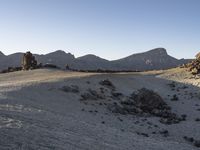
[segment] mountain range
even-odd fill
[[[81,70],[95,70],[99,69],[106,70],[138,70],[136,71],[154,70],[167,69],[171,68],[176,67],[185,63],[187,63],[192,60],[184,59],[177,59],[171,56],[167,53],[166,49],[162,48],[158,48],[142,53],[134,54],[124,58],[116,60],[110,61],[91,54],[76,58],[71,53],[67,53],[61,50],[58,50],[54,52],[43,55],[34,54],[35,57],[38,62],[43,64],[50,63],[58,66],[59,67],[64,69],[67,64],[71,68]],[[21,61],[23,54],[24,53],[16,53],[9,55],[4,55],[1,51],[0,54],[0,70],[6,69],[9,67],[16,67],[21,65]]]

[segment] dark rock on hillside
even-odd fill
[[[46,65],[45,63],[43,67],[45,68],[49,68],[58,69],[60,68],[55,65],[50,63],[46,63]]]
[[[192,144],[196,147],[200,148],[200,140],[197,140],[192,137],[190,137],[184,136],[183,138],[188,142]]]
[[[11,72],[20,71],[22,70],[22,67],[8,67],[8,68],[1,71],[0,73],[7,73]]]
[[[83,101],[90,100],[95,100],[104,99],[105,98],[103,94],[102,96],[102,93],[100,93],[94,90],[90,89],[88,89],[86,93],[81,94],[81,99],[79,100]]]
[[[107,79],[105,80],[103,80],[98,83],[101,85],[107,87],[113,90],[115,89],[115,87],[111,81]]]
[[[79,87],[75,85],[70,85],[72,86],[64,86],[60,89],[65,92],[78,93],[80,92]]]
[[[200,140],[195,140],[194,145],[195,146],[199,148],[200,148]]]
[[[171,112],[171,108],[165,103],[161,96],[154,92],[150,90],[143,88],[139,90],[138,91],[137,93],[133,93],[129,99],[128,97],[125,101],[121,101],[120,104],[110,105],[108,107],[109,110],[114,113],[117,113],[125,115],[127,114],[138,115],[143,115],[147,114],[151,116],[161,117],[160,118],[160,122],[164,124],[173,124],[178,123],[185,120],[185,118],[179,117],[174,113]]]
[[[155,110],[166,110],[164,109],[168,110],[170,109],[167,105],[163,100],[161,96],[154,92],[145,88],[143,88],[139,90],[138,93],[133,93],[131,97],[133,99],[136,106],[143,110],[143,112],[147,112],[154,113]]]

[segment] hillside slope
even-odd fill
[[[172,74],[172,71],[164,72],[127,73],[121,74],[93,74],[73,72],[67,72],[56,70],[39,70],[31,71],[23,71],[5,74],[0,74],[0,149],[41,149],[46,150],[53,149],[62,150],[69,149],[82,150],[89,149],[122,150],[126,149],[129,150],[175,150],[179,149],[184,150],[198,150],[193,144],[184,140],[183,136],[192,137],[195,139],[200,139],[200,135],[198,131],[200,127],[199,122],[194,120],[199,117],[200,101],[195,93],[199,93],[199,87],[181,83],[181,76],[177,82],[175,88],[180,90],[172,90],[168,84],[172,83],[170,76],[165,80],[165,74]],[[144,87],[159,93],[165,101],[171,108],[173,112],[179,115],[187,114],[186,120],[176,124],[168,125],[159,122],[159,118],[147,115],[131,115],[113,114],[108,108],[109,105],[119,101],[132,93],[132,92]],[[95,96],[95,91],[103,97],[99,98],[81,100],[81,97],[92,90]],[[102,86],[99,82],[107,79],[115,86],[115,91],[106,86]],[[124,97],[120,97],[116,99],[112,96],[112,92],[118,92],[123,93]],[[179,101],[170,101],[174,94],[178,95]],[[163,79],[155,77],[162,74]],[[188,86],[184,89],[180,87]],[[75,90],[70,90],[70,87]]]

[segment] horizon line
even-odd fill
[[[0,54],[1,53],[6,56],[8,56],[19,53],[25,53],[29,51],[35,55],[46,55],[59,51],[65,52],[64,53],[73,55],[75,59],[89,55],[92,55],[100,58],[105,60],[112,61],[119,60],[133,55],[142,54],[153,50],[160,49],[164,49],[166,51],[167,55],[168,55],[175,58],[179,60],[184,59],[194,59],[195,57],[195,56],[192,58],[178,58],[169,54],[168,53],[167,49],[163,47],[156,47],[158,48],[149,49],[151,50],[146,50],[141,52],[129,54],[129,55],[119,58],[110,60],[111,59],[107,59],[103,57],[97,55],[93,53],[89,53],[81,56],[76,57],[75,54],[72,53],[68,51],[61,49],[56,49],[51,51],[47,53],[39,53],[31,52],[34,50],[19,51],[12,53],[5,54],[4,52],[0,50]]]

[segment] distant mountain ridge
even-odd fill
[[[106,70],[136,70],[140,71],[151,70],[166,69],[176,67],[185,63],[187,63],[191,60],[183,59],[177,59],[171,56],[167,53],[166,49],[162,48],[157,48],[146,52],[134,54],[124,58],[112,61],[107,60],[99,57],[95,55],[89,54],[81,57],[75,58],[75,56],[70,53],[66,53],[65,51],[59,50],[43,55],[34,54],[34,55],[39,63],[43,63],[44,64],[49,63],[54,64],[62,68],[65,68],[66,64],[70,66],[70,68],[81,70],[95,70],[99,69]],[[20,66],[21,64],[21,59],[23,55],[23,53],[15,53],[7,56],[0,52],[0,70],[7,69],[5,68]]]
[[[179,60],[173,57],[168,55],[166,49],[162,48],[157,48],[146,52],[135,54],[129,56],[112,62],[115,64],[117,64],[123,68],[133,70],[131,69],[140,70],[153,70],[162,69],[166,69],[178,66],[179,64],[180,66],[182,62]]]

